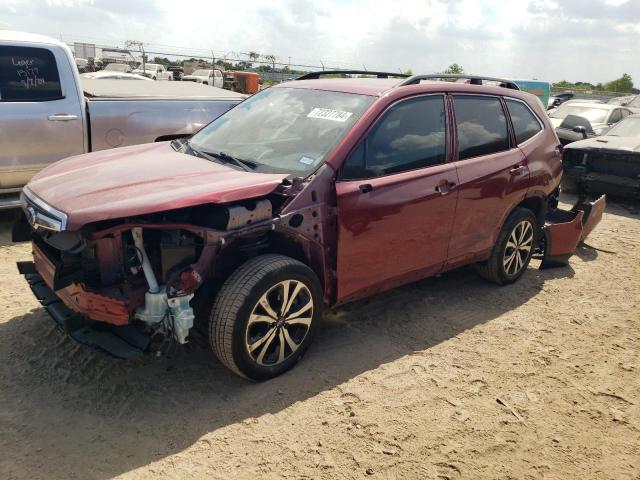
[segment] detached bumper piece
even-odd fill
[[[557,209],[548,213],[543,231],[542,247],[537,257],[542,259],[541,269],[567,265],[570,257],[574,254],[578,245],[585,240],[601,220],[606,204],[606,199],[604,195],[593,202],[585,202],[579,201],[570,211]]]
[[[21,262],[18,266],[20,273],[23,273],[35,296],[53,319],[71,338],[84,345],[104,352],[117,359],[127,359],[145,354],[150,343],[150,338],[140,332],[132,325],[115,326],[102,322],[95,322],[87,319],[70,310],[47,285],[38,273],[33,273],[33,264],[29,262]]]

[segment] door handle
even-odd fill
[[[521,165],[519,165],[509,170],[510,175],[515,176],[522,174],[526,169],[526,167]]]
[[[372,191],[373,190],[373,186],[370,184],[363,184],[358,187],[360,189],[361,193],[368,193]]]
[[[54,114],[47,117],[49,121],[68,121],[77,120],[78,116],[77,115],[67,114]]]
[[[451,182],[447,180],[443,180],[440,184],[435,187],[435,191],[440,193],[444,195],[448,193],[456,186],[456,182]]]

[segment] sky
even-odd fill
[[[243,2],[202,0],[0,0],[0,28],[47,34],[68,42],[79,41],[122,46],[125,40],[141,40],[149,51],[170,52],[182,51],[230,58],[249,51],[275,55],[279,62],[306,65],[320,65],[394,71],[410,69],[415,73],[431,73],[441,71],[454,62],[462,65],[467,73],[525,79],[606,82],[628,72],[640,86],[640,0],[271,0],[267,2]]]

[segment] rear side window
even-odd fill
[[[62,98],[62,94],[57,66],[53,53],[47,49],[26,47],[0,46],[0,101],[4,102],[35,101],[42,101],[53,100]]]
[[[456,95],[454,101],[458,139],[459,159],[462,160],[473,157],[491,154],[509,149],[509,138],[506,118],[500,100],[495,97]]]
[[[614,110],[609,119],[608,123],[612,124],[615,123],[619,122],[622,118],[622,111],[621,109],[618,109]]]
[[[422,168],[444,163],[446,156],[445,109],[443,96],[426,96],[401,102],[391,107],[374,127],[365,140],[347,161],[343,170],[343,179],[370,178]]]
[[[540,123],[537,118],[526,105],[521,102],[507,99],[506,102],[516,137],[516,143],[520,144],[528,140],[542,130]]]

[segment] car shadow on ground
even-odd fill
[[[425,280],[328,312],[316,339],[304,358],[292,371],[268,382],[257,384],[238,378],[217,362],[206,345],[199,342],[169,358],[146,357],[128,362],[114,360],[79,346],[55,328],[42,308],[0,324],[0,337],[4,346],[0,354],[1,406],[10,422],[0,423],[0,444],[11,462],[10,476],[60,478],[110,478],[180,452],[194,445],[204,435],[229,425],[278,412],[294,404],[341,385],[355,377],[401,357],[424,351],[461,333],[508,313],[538,294],[547,280],[574,276],[573,268],[569,267],[541,270],[531,267],[517,284],[500,287],[482,281],[468,268]],[[3,443],[2,437],[23,439],[23,445]]]

